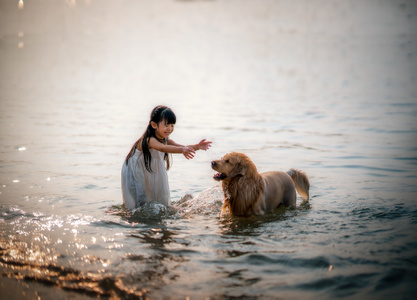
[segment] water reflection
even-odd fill
[[[124,260],[131,271],[129,276],[122,279],[126,285],[152,288],[153,292],[165,286],[169,283],[176,280],[182,276],[182,272],[178,270],[183,264],[190,261],[190,257],[186,256],[191,252],[186,249],[189,243],[177,237],[179,233],[166,227],[161,226],[142,230],[138,230],[130,234],[129,237],[137,239],[140,245],[140,254],[136,253],[129,253]]]
[[[100,240],[85,234],[85,229],[93,224],[93,219],[83,216],[70,215],[64,220],[55,216],[44,216],[37,214],[28,214],[18,209],[9,210],[9,214],[2,216],[15,219],[7,227],[13,226],[14,235],[10,234],[7,238],[0,238],[0,270],[4,276],[28,282],[37,282],[94,297],[108,297],[131,298],[135,299],[146,294],[146,290],[138,290],[125,287],[123,283],[118,276],[112,274],[111,267],[117,263],[117,259],[113,253],[123,246],[115,238],[119,236],[117,232],[112,235],[102,235]],[[100,257],[92,254],[92,248],[95,254],[100,254]],[[93,238],[94,246],[89,242]]]
[[[249,217],[245,217],[233,216],[229,214],[224,215],[220,218],[219,223],[220,229],[222,234],[226,236],[231,235],[242,236],[255,236],[262,234],[262,230],[267,226],[274,225],[274,223],[285,221],[292,218],[296,218],[298,215],[303,214],[307,212],[311,209],[311,205],[308,201],[295,208],[289,208],[282,206],[280,206],[274,210],[267,213],[261,216],[257,216],[253,215]]]
[[[91,271],[87,272],[83,272],[73,268],[57,264],[58,257],[54,256],[48,256],[46,250],[41,250],[32,246],[25,245],[18,242],[11,242],[7,243],[0,241],[1,252],[0,259],[0,269],[3,275],[12,278],[19,280],[23,280],[28,283],[33,282],[42,283],[47,285],[61,288],[68,291],[72,291],[94,297],[108,297],[112,298],[117,296],[122,298],[137,299],[145,294],[147,291],[134,290],[125,287],[123,283],[119,278],[106,275],[102,271],[97,272]],[[91,263],[102,260],[93,256],[84,256],[82,259]],[[28,258],[27,253],[31,253]]]
[[[173,242],[173,238],[176,234],[173,232],[165,228],[152,228],[149,230],[145,230],[147,231],[142,230],[131,234],[130,237],[138,238],[142,241],[140,242],[150,246],[150,248],[156,249],[160,249],[164,248],[167,244],[169,244]]]

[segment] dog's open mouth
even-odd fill
[[[226,176],[228,175],[226,175],[222,173],[217,173],[212,177],[216,180],[220,180],[218,181],[223,180],[228,177]]]

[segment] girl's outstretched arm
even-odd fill
[[[149,147],[159,151],[161,152],[170,153],[181,153],[188,159],[192,159],[194,156],[195,150],[191,147],[177,144],[171,140],[171,144],[168,140],[168,145],[162,143],[157,140],[156,138],[152,137],[149,141]]]
[[[191,147],[196,151],[199,150],[204,150],[204,151],[208,150],[211,146],[212,142],[205,139],[204,139],[199,142],[200,143],[193,145],[188,146]]]
[[[168,145],[183,147],[192,147],[195,151],[200,150],[208,150],[211,146],[212,142],[205,139],[201,140],[199,143],[192,145],[185,146],[177,143],[171,139],[168,139]]]
[[[211,146],[212,142],[205,139],[203,139],[197,144],[185,146],[188,147],[192,147],[195,151],[200,150],[208,150]],[[184,147],[184,146],[177,143],[170,139],[168,139],[168,145],[171,145]]]
[[[171,139],[168,139],[168,145],[178,146],[183,147],[192,147],[195,151],[200,150],[208,150],[211,146],[212,142],[205,139],[202,140],[197,144],[185,146],[182,145],[177,143]]]

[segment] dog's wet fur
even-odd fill
[[[310,184],[306,174],[299,170],[291,169],[287,172],[275,171],[260,173],[259,174],[256,167],[249,157],[242,153],[232,152],[217,160],[212,161],[211,165],[214,170],[218,172],[213,177],[214,179],[222,182],[222,186],[225,199],[223,206],[223,212],[228,208],[231,214],[240,216],[261,215],[270,210],[277,208],[279,205],[292,206],[296,206],[296,190],[300,195],[304,201],[308,201]]]

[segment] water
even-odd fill
[[[417,202],[417,125],[417,6],[415,1],[237,1],[70,1],[24,1],[24,9],[18,9],[18,1],[1,1],[0,6],[0,204],[0,299],[101,298],[202,299],[226,299],[238,297],[249,299],[413,299],[417,292]],[[177,125],[172,137],[177,143],[192,144],[204,138],[214,141],[209,152],[200,152],[191,162],[176,154],[169,176],[173,207],[165,208],[152,203],[134,213],[121,209],[120,168],[129,148],[145,128],[151,108],[159,104],[169,105],[177,115]],[[218,184],[211,177],[210,161],[232,151],[245,152],[261,171],[301,169],[308,174],[311,184],[310,202],[293,209],[279,209],[260,217],[240,218],[220,214],[222,196]]]

